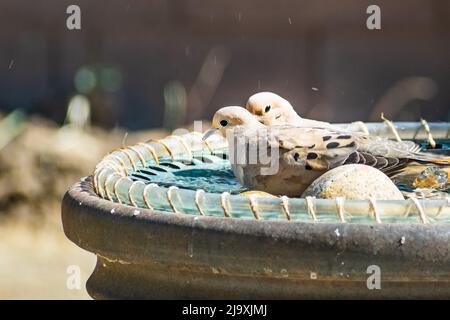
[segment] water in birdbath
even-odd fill
[[[179,166],[175,163],[167,163],[161,162],[159,168],[154,167],[144,170],[139,170],[131,176],[133,179],[142,181],[146,183],[155,183],[163,187],[175,186],[182,189],[189,189],[193,190],[202,189],[206,192],[217,193],[228,192],[232,194],[237,194],[248,190],[241,185],[232,172],[230,164],[228,160],[219,160],[212,163],[203,163],[200,165]],[[449,196],[450,190],[450,185],[447,178],[450,174],[450,167],[444,167],[416,164],[409,166],[399,174],[394,177],[393,180],[397,186],[403,193],[406,196],[414,195],[420,198],[437,198]],[[444,155],[450,156],[450,139],[445,140],[438,140],[435,149],[430,149],[428,143],[423,141],[418,141],[424,151]],[[153,168],[158,170],[156,174],[148,172]]]
[[[407,196],[414,195],[421,198],[436,198],[447,197],[450,193],[450,186],[448,178],[450,174],[450,167],[430,165],[414,165],[408,167],[393,179],[396,184],[403,193]],[[435,148],[433,150],[426,141],[419,141],[423,151],[430,152],[446,156],[450,156],[450,142],[449,138],[444,140],[438,140]]]

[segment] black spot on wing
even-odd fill
[[[315,144],[311,144],[313,145],[305,146],[296,145],[295,148],[310,148],[310,149],[315,147]]]
[[[333,137],[329,136],[323,136],[322,140],[323,138],[323,141],[327,141],[331,139]]]
[[[312,160],[318,158],[318,157],[317,153],[314,153],[312,152],[307,154],[307,158],[308,160]]]
[[[344,146],[344,147],[351,148],[355,147],[356,143],[354,141],[349,144]]]
[[[306,164],[305,167],[306,170],[312,170],[313,169],[310,165]]]
[[[337,142],[331,142],[327,144],[326,147],[327,149],[331,149],[339,147],[339,143]]]
[[[300,154],[299,153],[295,153],[294,156],[293,155],[295,161],[299,161],[298,160],[300,156]]]
[[[340,135],[336,138],[339,139],[350,139],[353,137],[350,135]]]

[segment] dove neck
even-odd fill
[[[298,123],[298,121],[303,120],[304,120],[303,118],[299,116],[293,108],[288,110],[287,111],[286,115],[287,117],[286,122],[293,123]]]

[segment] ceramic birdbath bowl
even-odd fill
[[[226,156],[226,143],[218,138],[205,144],[200,135],[191,134],[147,142],[113,151],[98,164],[92,176],[84,178],[69,189],[62,202],[62,219],[65,232],[70,241],[97,255],[97,265],[87,284],[88,293],[95,299],[172,299],[176,298],[199,299],[221,299],[376,298],[450,298],[450,208],[448,198],[384,201],[350,200],[343,202],[332,199],[306,199],[242,194],[243,189],[232,176]],[[364,125],[370,133],[387,136],[398,135],[402,138],[428,140],[430,129],[435,139],[446,139],[450,124],[435,124],[407,123],[397,124],[395,132],[382,122]]]

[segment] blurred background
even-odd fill
[[[115,147],[155,137],[163,137],[175,128],[191,125],[194,120],[209,119],[220,106],[243,105],[250,95],[259,91],[273,91],[287,98],[301,115],[331,122],[378,121],[381,112],[394,121],[416,121],[423,117],[430,121],[450,121],[450,2],[446,0],[371,1],[353,0],[238,1],[162,0],[2,0],[0,7],[0,298],[88,298],[83,285],[81,290],[69,290],[66,285],[68,265],[79,265],[84,283],[93,269],[95,257],[73,245],[63,235],[60,220],[60,201],[66,189],[80,177],[88,175],[104,154]],[[81,7],[81,30],[67,30],[67,7],[73,3]],[[381,8],[381,30],[367,30],[367,6],[375,4]]]

